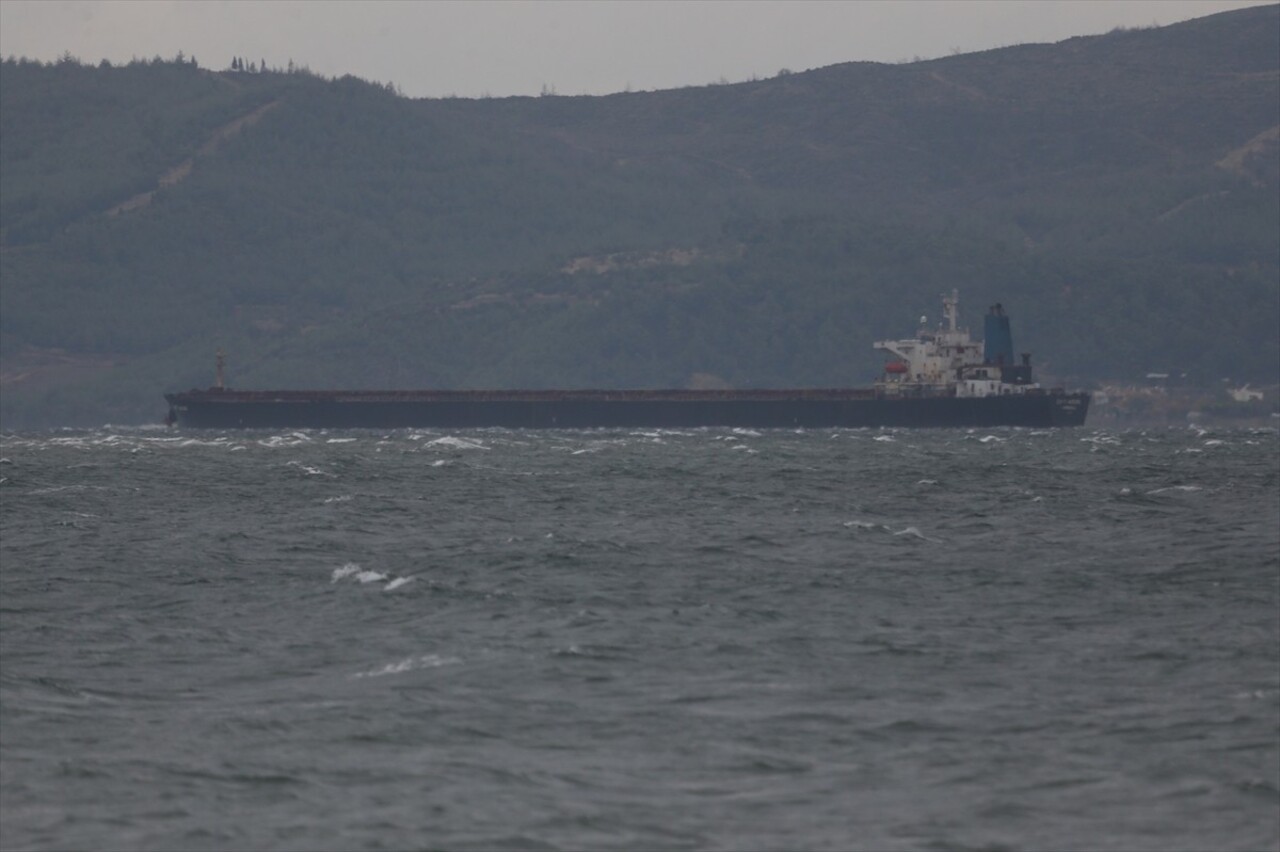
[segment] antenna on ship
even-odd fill
[[[218,348],[216,352],[216,365],[215,388],[219,390],[225,389],[224,375],[225,359],[222,349]]]
[[[958,289],[953,289],[949,297],[944,294],[943,298],[944,308],[944,313],[949,325],[949,330],[953,332],[957,330],[957,307],[959,298]]]

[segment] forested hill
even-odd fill
[[[1155,28],[901,64],[852,63],[747,82],[595,97],[406,100],[389,86],[286,70],[207,70],[184,58],[115,67],[5,59],[0,69],[0,424],[7,428],[157,421],[165,412],[160,392],[211,384],[215,349],[226,350],[234,387],[585,387],[857,385],[871,381],[881,360],[871,341],[910,334],[919,315],[938,316],[938,294],[957,287],[970,325],[997,299],[1012,312],[1016,347],[1033,350],[1043,376],[1073,384],[1133,380],[1155,370],[1206,383],[1280,381],[1280,7],[1268,5]]]

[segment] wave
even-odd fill
[[[462,662],[459,658],[442,656],[435,654],[428,654],[415,657],[410,657],[369,670],[353,673],[352,678],[358,678],[379,677],[403,673],[420,669],[433,668],[459,664]]]
[[[412,581],[412,577],[389,575],[382,572],[365,569],[357,563],[349,562],[333,570],[331,577],[331,585],[346,579],[350,579],[361,584],[384,583],[383,590],[390,591],[400,588]]]
[[[435,446],[450,447],[463,450],[490,450],[490,447],[486,446],[480,442],[453,436],[444,436],[427,442],[424,446]]]

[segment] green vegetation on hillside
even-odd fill
[[[1153,371],[1272,384],[1280,374],[1280,6],[1241,10],[1168,27],[893,66],[857,63],[748,83],[604,97],[404,100],[387,86],[294,73],[210,72],[184,60],[103,67],[4,60],[0,75],[0,417],[7,428],[156,420],[161,390],[209,385],[215,348],[228,351],[232,384],[244,387],[437,387],[670,386],[712,377],[737,386],[865,384],[880,363],[871,341],[910,333],[919,314],[937,315],[939,293],[958,286],[969,323],[997,299],[1013,311],[1017,347],[1033,350],[1045,376],[1075,383],[1128,379]]]

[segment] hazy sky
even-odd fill
[[[132,58],[194,56],[203,67],[224,69],[234,56],[283,68],[291,60],[327,77],[350,74],[377,82],[393,82],[408,96],[532,95],[547,88],[566,95],[667,88],[771,76],[783,67],[798,71],[853,60],[892,62],[1101,33],[1117,27],[1161,25],[1261,3],[1255,0],[907,0],[876,1],[738,0],[695,1],[565,0],[406,2],[307,0],[0,0],[0,54],[51,60],[68,51],[83,61],[126,62]]]

